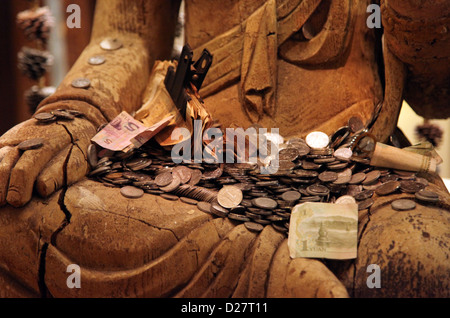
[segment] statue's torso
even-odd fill
[[[309,25],[315,27],[316,34],[309,40],[305,39],[301,29],[287,40],[301,52],[310,49],[317,40],[313,37],[332,31],[323,30],[337,25],[327,26],[326,22],[332,18],[337,19],[349,13],[348,27],[345,33],[346,43],[334,43],[343,47],[342,51],[330,62],[315,62],[314,58],[305,62],[289,62],[280,53],[279,45],[276,66],[276,109],[274,113],[261,115],[259,123],[267,127],[279,128],[282,134],[288,136],[303,134],[320,127],[330,133],[348,120],[350,114],[356,114],[364,120],[370,118],[374,106],[381,98],[382,91],[380,84],[374,50],[374,32],[366,27],[366,4],[361,1],[354,3],[348,0],[335,1],[344,8],[348,6],[349,10],[331,9],[328,1],[322,1],[308,20]],[[204,47],[206,43],[248,20],[255,11],[267,2],[263,0],[226,1],[199,0],[186,2],[186,40],[193,48]],[[226,127],[234,125],[245,128],[257,120],[249,117],[243,109],[238,80],[229,84],[205,99],[208,106],[213,114]],[[283,4],[299,3],[303,1],[276,1],[278,12]],[[278,19],[278,28],[280,28],[280,19]],[[321,51],[330,49],[326,47]]]

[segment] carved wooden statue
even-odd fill
[[[23,296],[90,297],[308,297],[449,296],[450,275],[449,258],[450,197],[438,177],[428,175],[432,189],[441,195],[441,204],[437,206],[418,205],[415,210],[399,213],[390,208],[391,197],[379,198],[366,215],[360,215],[359,226],[358,259],[350,261],[323,262],[313,259],[290,259],[285,236],[268,226],[260,234],[249,231],[242,225],[236,226],[226,219],[215,218],[181,202],[171,202],[149,194],[135,201],[120,196],[119,191],[87,179],[86,150],[98,126],[111,120],[123,110],[131,113],[140,107],[153,63],[170,57],[180,0],[98,0],[91,41],[54,94],[40,104],[37,113],[63,108],[82,111],[86,116],[70,122],[39,125],[32,119],[19,124],[0,138],[0,216],[0,295],[6,297]],[[420,114],[428,118],[449,117],[448,94],[450,45],[448,28],[450,11],[447,1],[381,1],[384,39],[366,25],[368,1],[342,0],[186,0],[186,40],[195,50],[194,59],[205,47],[214,55],[214,61],[200,92],[210,113],[225,127],[245,127],[257,123],[265,127],[278,127],[284,137],[303,136],[314,129],[330,133],[345,125],[350,117],[358,116],[367,122],[380,102],[384,104],[372,131],[379,141],[387,141],[395,129],[403,98]],[[66,284],[68,264],[81,266],[82,288],[69,289]],[[382,289],[369,289],[366,283],[370,263],[381,266]],[[47,140],[41,149],[22,153],[15,147],[25,139],[41,137]],[[119,50],[105,51],[98,44],[107,37],[118,39],[123,45]],[[74,88],[71,81],[81,77],[90,79],[91,85],[86,89]],[[107,58],[102,65],[90,65],[87,59],[100,53]]]

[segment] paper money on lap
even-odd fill
[[[354,259],[357,255],[358,206],[354,203],[337,204],[313,202],[308,202],[295,206],[291,214],[289,230],[288,245],[291,258],[303,257],[308,258],[347,259]]]

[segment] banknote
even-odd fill
[[[138,148],[148,141],[165,127],[172,120],[172,116],[169,116],[156,123],[150,127],[147,126],[135,119],[129,114],[127,112],[123,111],[92,138],[92,141],[104,148],[114,151],[123,151],[125,152],[133,148]]]
[[[354,259],[357,255],[357,241],[358,209],[357,204],[353,203],[335,204],[331,203],[307,202],[294,207],[291,216],[289,228],[288,245],[291,258],[303,257],[308,258],[349,259]]]

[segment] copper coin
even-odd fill
[[[247,222],[251,219],[244,215],[233,213],[232,214],[231,212],[227,214],[227,217],[234,220],[243,222]]]
[[[258,232],[262,231],[264,228],[265,227],[261,224],[255,222],[247,221],[249,222],[245,222],[244,225],[248,230]]]
[[[366,178],[366,174],[362,172],[361,172],[354,174],[349,182],[349,184],[354,185],[354,184],[358,184],[362,183],[365,179]]]
[[[18,149],[22,151],[37,149],[41,148],[44,144],[45,140],[42,138],[33,138],[35,139],[30,139],[22,142],[18,145]]]
[[[378,180],[381,175],[381,172],[378,170],[373,170],[366,174],[366,178],[365,179],[362,183],[363,185],[368,184],[374,183]]]
[[[210,212],[215,215],[221,217],[225,217],[228,215],[229,211],[224,208],[217,202],[212,202],[211,205]]]
[[[294,170],[295,175],[299,177],[312,178],[318,177],[319,173],[315,171],[309,170],[297,169],[299,170]]]
[[[197,204],[198,209],[202,211],[207,213],[211,213],[211,203],[202,201],[199,201]]]
[[[316,196],[325,196],[329,194],[330,190],[325,186],[317,184],[306,187],[306,191],[311,195]]]
[[[286,160],[293,161],[297,159],[299,155],[299,151],[295,148],[286,148],[279,151],[279,160]]]
[[[318,177],[322,182],[332,182],[337,180],[338,179],[338,175],[336,172],[330,171],[325,171],[321,173],[320,173]]]
[[[178,166],[173,169],[172,173],[180,178],[181,183],[184,184],[188,183],[192,176],[191,169],[185,166]]]
[[[411,193],[415,193],[425,188],[425,185],[422,183],[417,182],[410,180],[405,180],[400,182],[400,188],[402,192]]]
[[[173,176],[171,172],[164,172],[166,173],[162,173],[156,176],[155,181],[156,184],[160,187],[164,187],[169,185],[173,180]]]
[[[439,200],[439,195],[436,193],[432,191],[426,190],[421,190],[415,193],[416,200],[417,199],[421,201],[430,202],[432,202],[431,203],[440,201]]]
[[[355,195],[355,199],[359,201],[365,200],[372,197],[374,193],[374,191],[372,190],[365,190]]]
[[[346,184],[350,181],[352,177],[352,173],[351,169],[348,168],[341,172],[340,172],[337,174],[338,178],[332,183],[341,185],[342,184]]]
[[[172,175],[172,179],[171,183],[166,186],[160,188],[162,191],[167,192],[171,192],[175,190],[180,186],[181,182],[180,178],[176,175]],[[155,180],[156,182],[156,179]]]
[[[208,171],[204,173],[203,174],[203,179],[206,180],[213,180],[218,178],[222,175],[223,171],[220,167],[212,171]]]
[[[382,196],[390,194],[395,192],[400,186],[400,182],[396,181],[388,181],[377,188],[375,191],[376,194]]]
[[[224,186],[223,188],[219,190],[217,197],[218,202],[222,207],[229,208],[233,208],[237,206],[242,202],[243,196],[242,192],[238,187],[232,186]]]
[[[180,197],[180,201],[184,203],[186,203],[192,205],[197,205],[199,201],[197,201],[197,200],[186,197]]]
[[[194,186],[198,184],[202,178],[202,174],[203,175],[201,171],[197,169],[192,169],[191,172],[191,177],[188,184],[192,186]]]
[[[353,116],[355,117],[351,117],[348,122],[348,126],[350,129],[350,131],[354,133],[359,131],[363,129],[364,127],[364,125],[362,121],[359,117]]]
[[[293,202],[294,202],[300,199],[301,195],[298,191],[287,191],[283,193],[282,196],[281,196],[284,201]]]
[[[160,193],[160,197],[161,197],[167,200],[173,201],[177,201],[179,198],[178,196],[166,193],[162,193],[161,195]]]
[[[277,207],[278,205],[278,203],[274,200],[270,198],[266,197],[260,197],[252,200],[252,204],[257,207],[264,209],[273,209]]]
[[[75,116],[67,111],[63,110],[55,110],[51,112],[57,119],[66,120],[74,120],[75,118]]]
[[[362,201],[358,202],[358,210],[362,210],[367,209],[371,206],[373,205],[374,201],[372,198],[367,198],[369,199],[366,199]]]
[[[32,117],[34,118],[40,122],[44,123],[51,122],[55,120],[56,120],[56,116],[53,115],[53,114],[45,112],[43,112],[41,113],[36,114]]]
[[[124,197],[134,199],[142,197],[144,195],[144,191],[142,189],[132,186],[126,186],[121,188],[120,192]]]
[[[392,208],[399,211],[405,211],[415,209],[416,205],[416,204],[414,201],[406,199],[398,199],[400,200],[396,200],[391,203]]]

